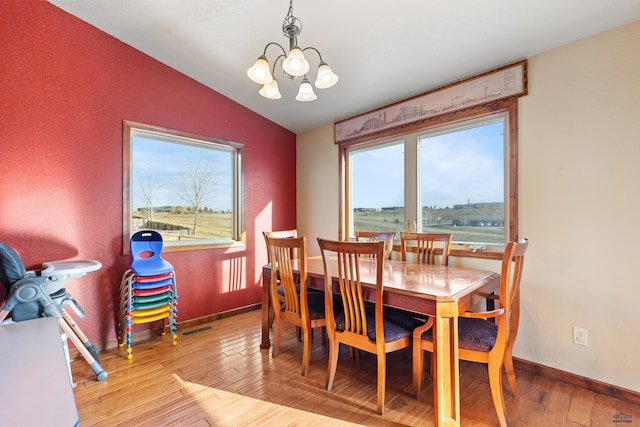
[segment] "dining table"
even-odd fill
[[[383,300],[386,305],[433,317],[434,348],[437,361],[434,376],[434,402],[435,426],[460,426],[460,417],[459,360],[458,353],[458,315],[472,307],[499,289],[500,274],[488,271],[430,264],[390,260],[385,260],[383,266]],[[262,302],[262,339],[260,347],[265,350],[271,346],[269,336],[271,303],[270,298],[271,268],[268,264],[263,267]],[[362,258],[360,262],[361,281],[365,298],[371,301],[375,300],[376,263],[374,259]],[[322,290],[326,287],[322,256],[307,257],[307,288]],[[335,257],[328,257],[327,262],[329,274],[332,278],[333,291],[337,292],[336,276],[337,262]],[[293,272],[300,270],[294,260]]]

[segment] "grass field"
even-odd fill
[[[204,239],[219,238],[223,238],[227,239],[231,238],[232,226],[232,214],[229,212],[225,213],[200,213],[198,220],[197,235],[190,234],[187,236],[181,235],[181,238]],[[165,212],[155,212],[153,221],[186,227],[192,230],[194,225],[194,215],[189,213],[179,214],[172,214]],[[172,233],[167,233],[163,232],[163,237],[167,240],[171,240]],[[178,238],[176,233],[175,239]]]

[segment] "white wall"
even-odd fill
[[[640,166],[640,20],[631,24],[539,54],[529,60],[529,95],[520,101],[520,228],[533,241],[528,254],[522,300],[522,334],[517,342],[516,353],[526,359],[634,390],[640,391],[640,370],[637,365],[640,348],[640,279],[635,268],[636,253],[640,240]],[[573,345],[571,328],[574,324],[589,329],[589,347]]]
[[[530,239],[522,285],[522,313],[520,330],[514,351],[516,357],[640,392],[640,370],[637,365],[640,348],[640,276],[635,267],[636,251],[640,246],[640,103],[640,20],[630,24],[535,55],[528,60],[529,94],[519,100],[519,235]],[[309,238],[310,254],[319,254],[315,237],[338,238],[338,149],[333,143],[333,124],[299,135],[297,140],[298,202],[298,229]],[[589,347],[572,344],[573,325],[588,328]],[[478,267],[480,263],[456,259],[454,263]],[[487,261],[480,264],[485,268],[498,269],[498,263]]]
[[[339,156],[338,146],[334,144],[334,135],[333,124],[329,124],[297,136],[296,148],[297,156],[297,227],[301,234],[307,237],[307,251],[310,256],[320,255],[319,247],[315,238],[338,239],[339,217],[339,202],[338,198],[339,188],[338,164]]]

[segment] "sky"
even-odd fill
[[[232,156],[230,152],[209,149],[186,140],[182,143],[169,142],[137,134],[132,136],[132,168],[133,172],[131,186],[133,200],[132,207],[137,208],[146,206],[145,200],[142,195],[140,185],[151,176],[159,183],[158,187],[153,196],[153,205],[157,207],[162,206],[188,206],[188,203],[179,195],[184,194],[183,185],[184,181],[181,176],[187,169],[190,164],[193,168],[199,164],[204,167],[213,169],[213,176],[208,185],[208,196],[204,201],[203,207],[207,207],[215,210],[231,210],[231,186]]]
[[[504,187],[503,122],[494,123],[451,133],[438,134],[420,139],[419,147],[421,155],[420,168],[422,172],[421,188],[422,206],[451,207],[457,204],[504,201]],[[209,184],[208,196],[204,202],[204,206],[216,210],[231,210],[231,183],[232,157],[230,152],[207,149],[188,140],[176,143],[136,133],[132,138],[132,156],[133,172],[131,186],[134,208],[145,207],[140,185],[151,176],[160,183],[153,197],[153,206],[187,206],[188,204],[179,194],[184,193],[181,175],[190,164],[194,166],[199,164],[213,169],[214,177]],[[404,206],[404,145],[400,143],[367,150],[361,150],[353,154],[353,207],[358,208],[375,208]]]
[[[451,207],[456,204],[504,201],[504,154],[503,121],[451,133],[446,133],[420,139],[419,147],[421,155],[420,168],[422,173],[421,188],[422,206]],[[378,208],[404,205],[404,144],[394,144],[372,150],[363,150],[356,153],[352,159],[353,181],[353,208]]]

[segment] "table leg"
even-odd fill
[[[437,301],[436,306],[436,314],[434,328],[434,338],[436,363],[436,371],[434,377],[434,385],[435,421],[437,426],[460,426],[460,410],[458,336],[458,301]]]
[[[263,268],[262,281],[262,300],[261,311],[262,333],[262,341],[260,345],[260,349],[270,349],[269,326],[269,321],[270,303],[269,292],[271,279],[271,275],[270,270]]]

